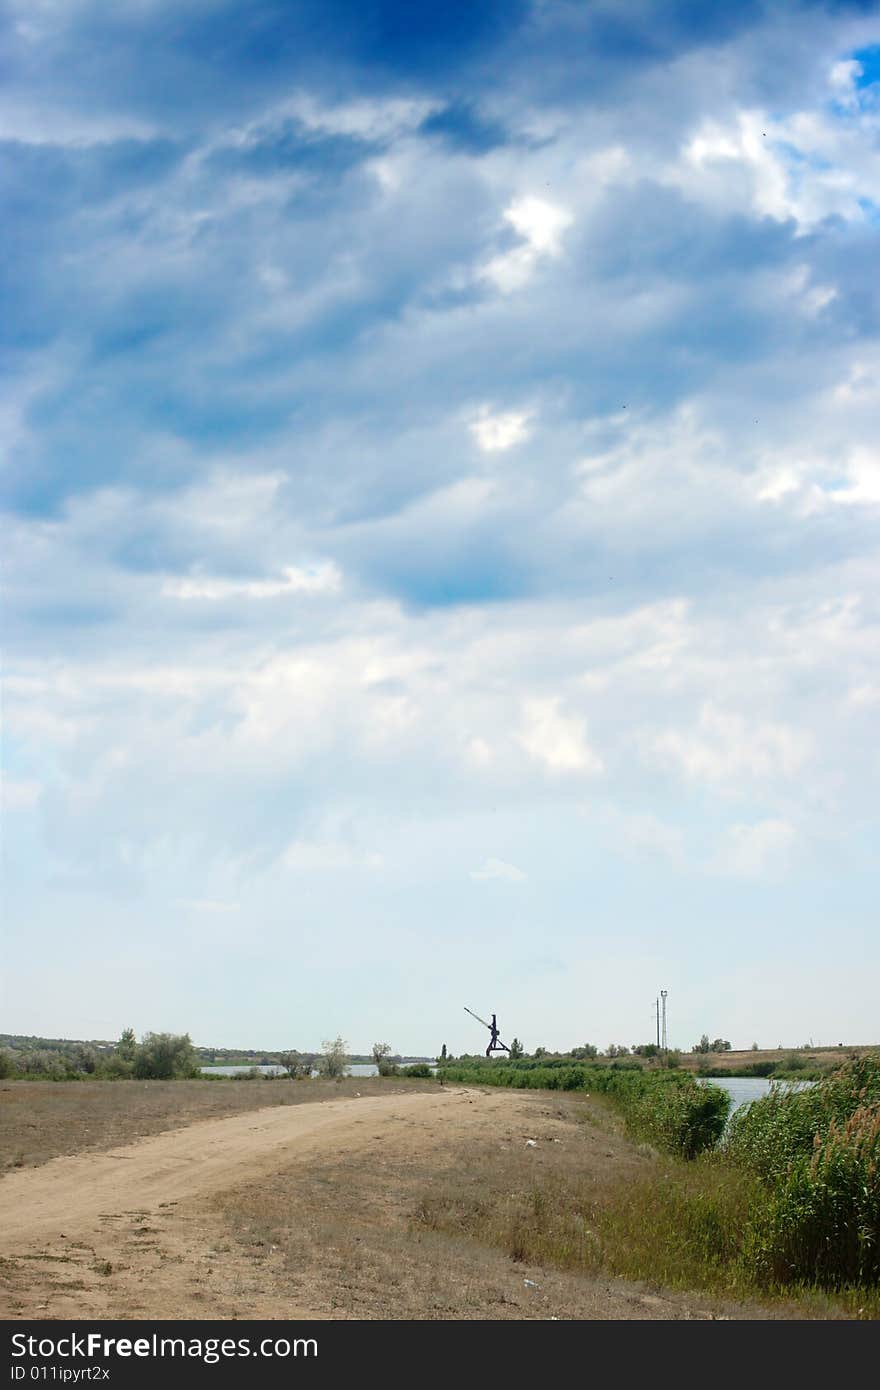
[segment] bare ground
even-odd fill
[[[294,1082],[285,1078],[266,1081],[225,1079],[221,1080],[36,1082],[15,1079],[0,1083],[0,1171],[37,1165],[59,1155],[104,1150],[145,1136],[188,1125],[197,1120],[227,1116],[275,1105],[299,1104],[348,1096],[390,1093],[388,1089],[425,1090],[427,1084],[416,1079],[347,1078],[336,1081],[313,1079]]]
[[[40,1167],[9,1172],[0,1185],[0,1315],[7,1318],[187,1318],[656,1319],[786,1317],[791,1311],[730,1303],[600,1276],[530,1265],[459,1233],[439,1230],[424,1220],[426,1191],[477,1183],[489,1165],[499,1165],[520,1186],[534,1168],[566,1160],[589,1172],[596,1185],[618,1184],[650,1162],[585,1103],[520,1092],[430,1086],[423,1090],[378,1083],[373,1094],[329,1099],[322,1103],[274,1106],[201,1121],[99,1151],[52,1158]]]

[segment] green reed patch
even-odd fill
[[[758,1276],[768,1282],[811,1281],[827,1289],[850,1285],[868,1287],[880,1284],[880,1056],[870,1054],[849,1060],[839,1071],[806,1091],[777,1088],[733,1117],[724,1148],[730,1162],[760,1178],[769,1199],[750,1220],[746,1253]]]

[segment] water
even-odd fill
[[[207,1075],[232,1076],[250,1073],[252,1069],[250,1065],[230,1065],[228,1066],[204,1066],[200,1068],[201,1073]],[[370,1077],[378,1075],[378,1068],[372,1063],[349,1064],[345,1069],[345,1075],[359,1077]],[[285,1069],[277,1065],[258,1065],[255,1069],[263,1075],[285,1075]],[[403,1068],[414,1063],[402,1063]]]
[[[264,1075],[286,1075],[285,1069],[277,1065],[258,1065],[253,1068],[248,1065],[232,1065],[228,1066],[204,1066],[200,1068],[201,1073],[206,1075],[233,1076],[243,1074],[247,1074],[253,1069]]]
[[[767,1078],[743,1077],[732,1077],[728,1078],[697,1078],[700,1084],[715,1085],[727,1090],[732,1098],[731,1114],[746,1105],[768,1094],[773,1083]],[[808,1080],[781,1084],[793,1086],[798,1089],[816,1084]]]

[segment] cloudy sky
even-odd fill
[[[880,4],[507,0],[421,4],[344,0],[5,0],[0,109],[4,219],[0,425],[4,459],[3,892],[6,1031],[113,1038],[123,1028],[190,1031],[197,1043],[308,1048],[340,1032],[358,1052],[385,1038],[399,1051],[478,1050],[486,1041],[462,1009],[491,1012],[529,1048],[650,1040],[657,992],[668,989],[670,1043],[687,1048],[705,1031],[736,1046],[877,1041],[880,394]]]

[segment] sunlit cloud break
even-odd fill
[[[238,598],[262,600],[298,593],[309,594],[338,592],[343,579],[336,566],[329,562],[307,569],[288,566],[283,569],[283,580],[233,580],[192,578],[168,580],[163,584],[162,592],[164,596],[185,600],[203,600],[214,601]]]

